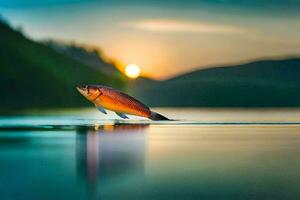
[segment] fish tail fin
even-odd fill
[[[151,116],[148,118],[154,121],[167,120],[171,120],[166,117],[160,114],[155,112],[151,112]]]

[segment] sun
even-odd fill
[[[125,69],[125,74],[130,78],[134,79],[139,77],[140,73],[140,67],[138,65],[134,64],[128,64]]]

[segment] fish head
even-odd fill
[[[87,99],[92,102],[94,102],[102,93],[99,87],[92,85],[81,85],[83,86],[78,86],[76,87],[79,92]]]

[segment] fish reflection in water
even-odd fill
[[[133,174],[141,178],[145,176],[145,163],[144,163],[146,144],[145,131],[149,125],[105,125],[100,127],[96,125],[94,130],[88,129],[78,129],[76,132],[76,169],[79,180],[84,182],[88,187],[89,193],[92,195],[99,195],[101,187],[107,182],[112,181],[118,181],[117,179]]]

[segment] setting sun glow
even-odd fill
[[[125,74],[130,78],[134,78],[132,79],[139,77],[140,73],[140,67],[138,65],[132,64],[128,64],[130,65],[127,65],[125,69]]]

